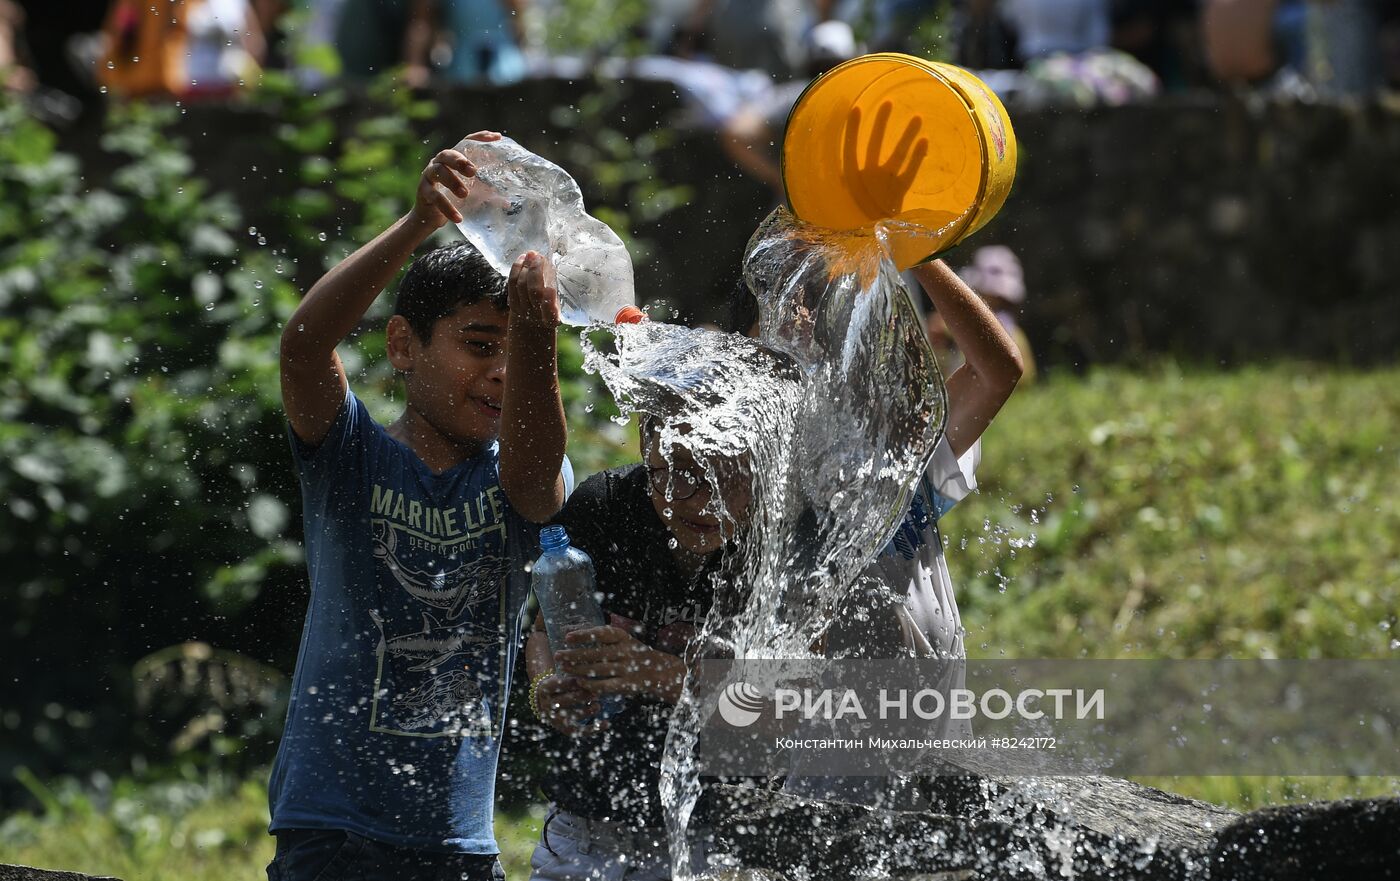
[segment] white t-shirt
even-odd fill
[[[840,613],[828,633],[827,656],[870,658],[906,657],[954,659],[965,657],[962,627],[938,526],[939,519],[976,488],[975,470],[980,461],[980,440],[960,457],[955,457],[946,436],[939,443],[918,486],[903,524],[889,545],[867,568],[863,574],[874,577],[895,594],[904,596],[904,603],[870,610],[871,614]],[[851,603],[866,603],[869,597],[857,596]]]
[[[869,591],[860,591],[838,615],[827,635],[827,657],[836,658],[884,659],[901,657],[955,659],[965,658],[963,632],[937,523],[954,505],[976,489],[975,470],[980,461],[980,440],[960,457],[955,457],[946,438],[941,439],[920,482],[904,521],[892,542],[862,574],[876,578],[903,602],[891,602],[872,597]],[[832,776],[799,758],[784,784],[784,792],[809,798],[842,801],[890,809],[927,809],[915,776]],[[941,739],[966,738],[973,734],[969,721],[949,719],[946,714],[928,726],[925,735]],[[944,693],[966,686],[962,664],[949,665],[934,686]]]

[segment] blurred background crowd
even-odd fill
[[[59,123],[114,98],[156,98],[188,103],[230,99],[256,86],[266,71],[280,71],[305,92],[390,78],[415,89],[495,89],[534,80],[607,79],[659,82],[673,89],[683,110],[666,121],[674,130],[713,133],[727,159],[782,202],[783,186],[779,148],[786,116],[812,77],[864,52],[897,51],[949,60],[974,70],[1005,100],[1020,107],[1121,105],[1154,101],[1159,95],[1221,89],[1304,103],[1392,98],[1400,87],[1400,4],[1386,0],[632,0],[600,5],[590,28],[590,4],[567,0],[73,0],[62,5],[31,0],[0,0],[0,80],[39,114]],[[1029,356],[1024,334],[1014,324],[1026,298],[1019,262],[1009,249],[998,246],[972,255],[963,276],[991,298]],[[945,341],[935,315],[928,318],[934,345]]]
[[[1249,84],[1299,97],[1367,96],[1400,83],[1400,5],[1386,0],[631,0],[641,8],[628,27],[581,42],[577,28],[558,26],[568,0],[73,0],[60,4],[35,0],[0,0],[0,76],[12,91],[47,90],[86,101],[104,90],[123,95],[163,94],[188,99],[222,96],[253,83],[261,69],[292,69],[308,88],[338,77],[354,80],[398,68],[408,83],[508,84],[532,77],[570,75],[626,61],[629,75],[671,80],[697,103],[696,118],[721,126],[747,107],[758,119],[777,118],[798,84],[832,63],[865,51],[923,52],[936,43],[942,56],[982,72],[996,91],[1050,101],[1125,103],[1158,93],[1227,84]]]

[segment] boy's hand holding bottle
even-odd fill
[[[671,703],[678,699],[686,669],[683,659],[645,644],[623,628],[608,625],[570,631],[563,639],[571,647],[555,653],[555,661],[561,671],[579,679],[579,687],[598,695],[616,694],[629,696],[650,695]]]
[[[420,178],[413,207],[409,213],[410,219],[431,230],[436,230],[448,222],[459,223],[464,218],[449,196],[449,192],[462,200],[468,196],[469,188],[466,178],[475,176],[477,167],[464,155],[456,149],[445,149],[435,155],[425,168]],[[500,132],[484,130],[468,136],[471,141],[492,142],[502,139]]]

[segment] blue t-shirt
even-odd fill
[[[339,829],[407,848],[486,854],[498,852],[492,829],[495,773],[511,675],[519,640],[518,617],[529,586],[524,564],[538,554],[538,528],[513,512],[498,482],[498,445],[437,475],[371,418],[362,403],[349,393],[326,439],[313,450],[289,431],[300,478],[311,597],[301,642],[286,724],[270,780],[271,829]],[[564,460],[566,487],[571,489],[572,471]]]

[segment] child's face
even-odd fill
[[[398,348],[409,352],[392,352],[396,368],[405,371],[408,405],[444,437],[459,444],[486,444],[498,437],[505,380],[507,313],[486,300],[462,307],[437,321],[426,345],[409,330],[410,340],[400,340]]]
[[[707,555],[721,548],[725,540],[719,518],[711,510],[712,491],[703,469],[690,452],[679,446],[673,446],[670,464],[662,455],[656,435],[644,437],[645,452],[644,465],[649,469],[649,497],[658,517],[685,550],[697,556]],[[719,480],[723,494],[724,508],[734,520],[743,522],[752,500],[749,476],[735,462],[720,463]],[[669,481],[672,499],[665,498]]]

